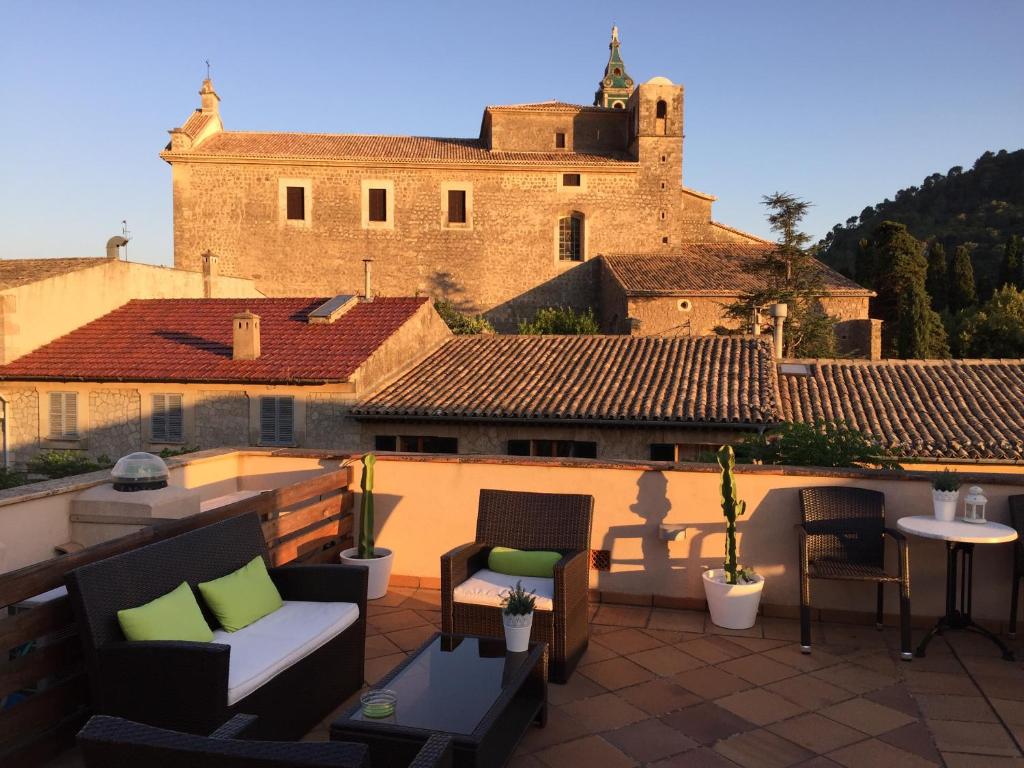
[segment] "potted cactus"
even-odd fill
[[[517,581],[516,587],[506,591],[502,598],[502,613],[507,652],[523,652],[527,650],[530,638],[536,597],[533,592],[527,593],[522,586],[521,581]]]
[[[726,529],[726,548],[724,566],[720,569],[709,569],[703,573],[703,582],[712,622],[718,626],[730,629],[747,629],[754,625],[764,584],[764,578],[737,563],[736,546],[736,519],[746,512],[746,503],[738,500],[734,474],[735,456],[731,446],[721,446],[716,456],[721,469],[721,498],[722,510],[727,522]]]
[[[932,492],[934,517],[939,521],[949,522],[955,519],[958,500],[960,483],[958,473],[947,468],[934,476],[932,482]]]
[[[348,565],[356,565],[365,567],[369,570],[367,594],[367,599],[378,599],[386,595],[393,562],[393,554],[391,550],[374,546],[374,503],[373,492],[375,456],[370,452],[362,458],[361,497],[358,546],[344,550],[340,556],[341,562]]]

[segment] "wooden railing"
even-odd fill
[[[349,491],[350,470],[346,467],[180,520],[161,521],[129,535],[0,575],[0,606],[8,606],[8,616],[0,619],[0,762],[0,766],[37,766],[69,747],[89,711],[89,697],[76,629],[66,595],[33,607],[21,608],[17,604],[63,585],[66,572],[87,564],[238,515],[258,512],[274,565],[336,561],[339,550],[352,544],[352,495]]]

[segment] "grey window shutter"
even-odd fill
[[[62,440],[77,439],[78,435],[77,418],[77,393],[71,392],[50,392],[49,397],[49,408],[50,424],[49,435],[50,439]]]
[[[49,393],[49,437],[52,439],[62,439],[63,435],[63,393],[55,392]]]
[[[183,412],[182,395],[178,394],[170,394],[166,396],[166,440],[170,442],[183,442]]]
[[[167,441],[167,419],[166,396],[161,394],[153,394],[152,399],[151,427],[152,439],[157,442],[163,442]]]
[[[278,397],[278,442],[282,444],[292,444],[294,441],[294,406],[292,397]]]
[[[272,444],[276,442],[276,398],[270,397],[262,397],[260,400],[260,443],[265,444]]]
[[[77,416],[77,393],[70,392],[64,394],[64,435],[66,439],[74,439],[78,438]]]

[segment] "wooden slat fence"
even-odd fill
[[[9,607],[0,622],[0,767],[41,765],[69,746],[89,711],[88,689],[68,597],[63,597],[25,610],[13,606],[64,584],[63,575],[74,568],[239,515],[255,512],[259,513],[273,564],[335,562],[341,549],[352,545],[352,495],[349,490],[350,468],[344,467],[180,520],[160,520],[135,533],[0,575],[0,605]]]

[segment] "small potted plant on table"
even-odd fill
[[[502,599],[503,613],[503,623],[507,652],[522,652],[527,651],[531,633],[533,615],[535,604],[535,596],[532,592],[528,593],[523,589],[521,582],[517,582],[516,587],[507,591]]]
[[[952,522],[955,518],[958,500],[960,483],[958,473],[947,468],[933,477],[932,484],[933,511],[936,519],[945,522]]]
[[[362,460],[360,524],[358,546],[344,550],[339,557],[343,564],[363,566],[369,570],[368,578],[367,599],[377,599],[386,596],[393,560],[393,553],[390,549],[374,547],[374,504],[373,491],[375,456],[371,453],[365,455]]]
[[[703,582],[712,622],[718,626],[730,629],[747,629],[754,625],[764,584],[763,577],[737,564],[736,547],[736,518],[746,512],[746,502],[737,500],[734,472],[735,458],[732,446],[722,446],[717,453],[717,459],[721,469],[721,489],[722,509],[727,521],[726,532],[726,555],[723,569],[709,569],[703,573]]]

